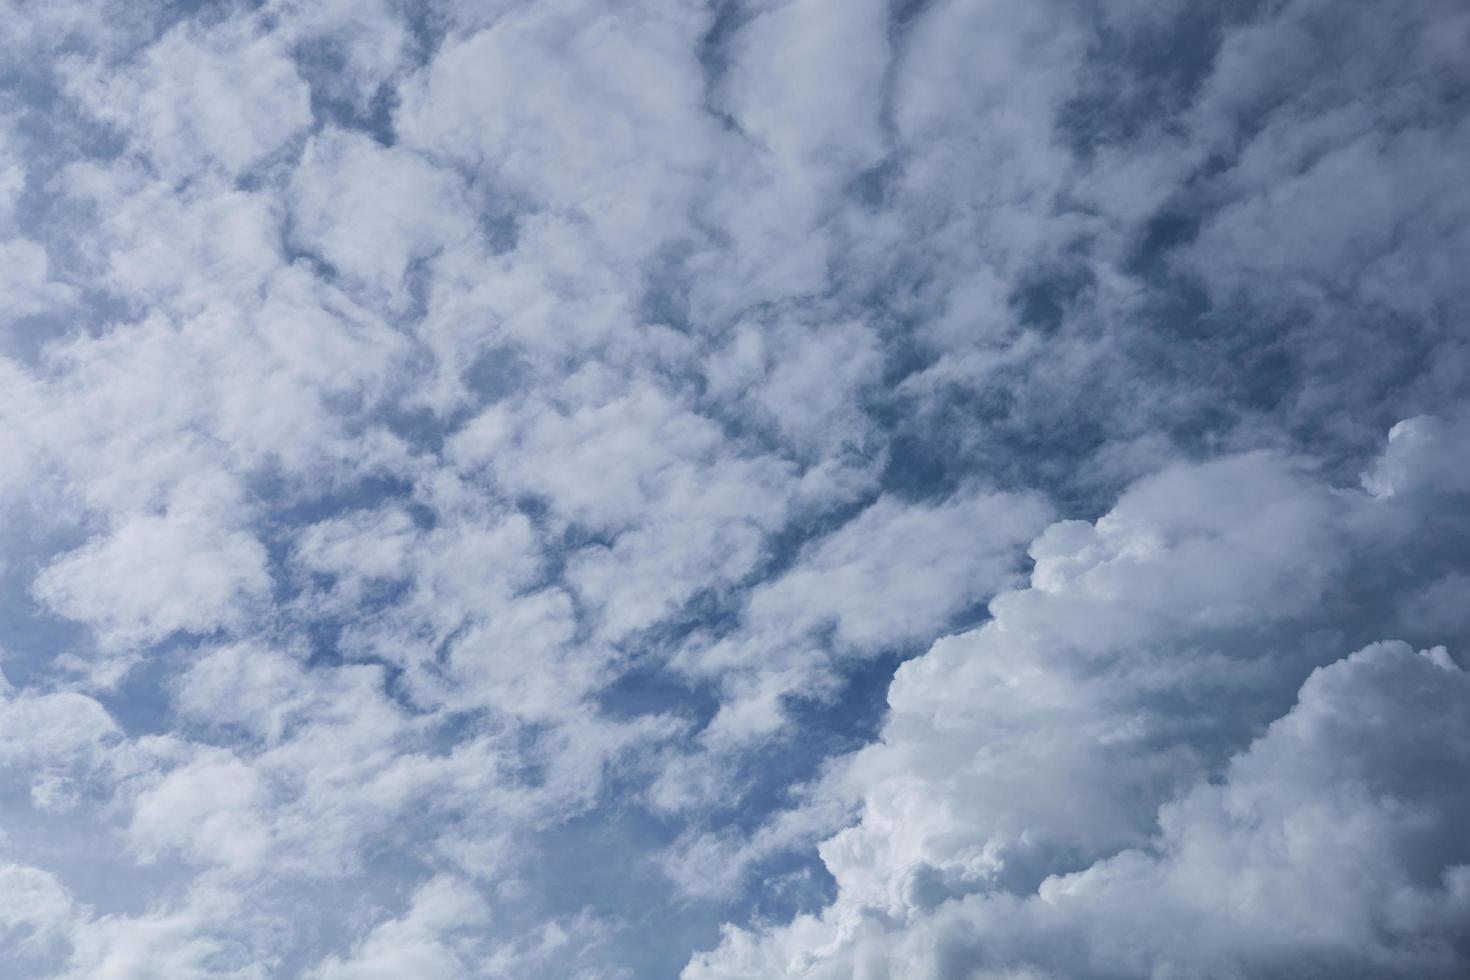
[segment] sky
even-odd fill
[[[1065,980],[1464,977],[1470,970],[1470,11],[1462,0],[192,0],[0,0],[0,975],[25,980],[454,980]]]

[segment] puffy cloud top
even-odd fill
[[[22,978],[917,978],[1458,977],[1470,972],[1470,680],[1470,290],[1467,285],[1470,15],[1456,2],[1078,5],[1068,0],[629,0],[211,3],[0,0],[0,878],[0,976]]]

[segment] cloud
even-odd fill
[[[0,972],[64,977],[545,976],[1083,976],[1463,973],[1464,856],[1448,828],[1462,820],[1466,447],[1464,113],[1466,16],[1454,2],[1086,5],[1038,0],[683,2],[130,4],[0,2],[0,364],[0,892]]]
[[[533,402],[517,420],[493,408],[455,438],[454,451],[466,464],[489,463],[489,469],[510,494],[534,494],[546,500],[554,517],[601,539],[568,557],[568,578],[591,605],[604,611],[604,624],[612,639],[651,625],[701,588],[730,583],[751,571],[761,557],[763,539],[782,523],[795,488],[792,467],[780,460],[729,446],[717,422],[692,411],[653,385],[635,385],[607,400],[595,399],[565,412]]]
[[[773,157],[775,167],[796,177],[793,183],[845,180],[881,160],[885,148],[881,119],[889,54],[886,5],[872,2],[844,6],[841,10],[819,0],[754,5],[747,19],[726,43],[727,70],[717,90],[719,106],[731,115],[744,133]]]
[[[234,177],[260,162],[311,124],[310,94],[278,36],[262,32],[246,18],[221,22],[205,32],[188,23],[172,29],[140,55],[136,66],[99,77],[100,66],[81,66],[72,82],[74,92],[94,113],[128,133],[132,143],[163,177],[175,181],[215,167]]]
[[[680,210],[688,205],[699,175],[717,165],[708,148],[720,131],[700,110],[702,86],[693,49],[709,15],[693,6],[629,4],[613,9],[574,0],[506,11],[481,31],[448,37],[431,64],[404,84],[394,123],[408,145],[438,151],[481,173],[505,193],[529,198],[533,204],[588,220],[601,246],[615,255],[647,256],[668,234],[683,231]]]
[[[843,468],[855,471],[848,479],[862,487],[873,478],[870,471],[881,454],[874,452],[863,400],[879,387],[883,359],[881,341],[876,330],[862,323],[803,323],[799,321],[774,324],[740,323],[707,362],[708,394],[727,405],[738,406],[742,416],[766,428],[799,459],[818,463],[817,473],[808,473],[809,482],[823,470]],[[822,377],[822,385],[810,384],[813,377]]]
[[[463,883],[447,877],[440,877],[427,882],[414,893],[409,910],[403,917],[382,923],[362,939],[348,959],[332,957],[308,974],[315,980],[364,980],[408,976],[451,980],[474,970],[473,960],[466,960],[460,952],[473,942],[471,933],[455,938],[454,933],[474,928],[486,919],[488,910],[476,894]]]
[[[1465,851],[1452,832],[1470,804],[1460,789],[1470,738],[1458,700],[1470,695],[1464,673],[1442,647],[1416,654],[1405,643],[1380,643],[1314,670],[1310,625],[1361,547],[1370,555],[1386,546],[1379,523],[1359,515],[1384,499],[1329,493],[1300,461],[1259,453],[1165,472],[1136,484],[1098,521],[1054,523],[1033,543],[1031,585],[991,601],[992,620],[970,633],[946,638],[896,672],[881,738],[833,768],[817,798],[856,800],[859,820],[820,844],[820,854],[837,883],[837,898],[827,909],[774,929],[728,932],[716,951],[694,958],[685,976],[888,976],[1261,975],[1293,970],[1314,975],[1371,965],[1387,975],[1453,975],[1466,938],[1452,909],[1465,900]],[[1291,677],[1305,678],[1293,706],[1251,743],[1250,713],[1281,699]],[[1464,492],[1431,464],[1421,475],[1441,492]],[[1433,527],[1433,509],[1414,518]]]
[[[35,595],[58,613],[93,626],[104,648],[125,649],[155,643],[178,631],[204,633],[241,626],[252,604],[260,604],[268,595],[271,582],[264,548],[247,531],[222,529],[206,519],[190,513],[132,518],[103,539],[96,540],[59,558],[37,578]]]
[[[1389,432],[1387,449],[1362,477],[1364,487],[1375,496],[1380,498],[1417,492],[1462,493],[1470,489],[1470,466],[1465,463],[1470,433],[1470,424],[1452,422],[1430,416],[1419,416],[1398,422]]]
[[[127,160],[104,165],[89,161],[72,164],[60,177],[69,196],[94,208],[99,218],[84,246],[102,268],[101,274],[89,269],[90,276],[125,299],[150,303],[172,300],[199,307],[225,296],[240,297],[253,295],[280,262],[279,206],[264,195],[232,187],[207,178],[177,194],[169,183],[150,179],[143,170]]]
[[[332,129],[313,137],[293,178],[294,238],[299,247],[313,251],[350,279],[387,293],[392,307],[406,302],[404,278],[412,262],[429,257],[439,249],[474,234],[474,225],[467,219],[468,201],[454,176],[404,149],[381,146],[362,134]]]
[[[953,897],[953,884],[932,865],[917,865],[905,880],[899,908],[852,907],[798,920],[762,942],[732,931],[717,953],[698,958],[684,974],[689,977],[800,976],[986,977],[1112,975],[1331,975],[1365,969],[1383,976],[1452,976],[1461,965],[1470,856],[1456,831],[1470,805],[1460,782],[1442,778],[1470,762],[1470,732],[1463,722],[1470,683],[1441,647],[1416,654],[1403,643],[1381,643],[1312,673],[1292,710],[1230,761],[1220,781],[1201,783],[1160,808],[1158,836],[1079,871],[1046,877],[1031,896],[1000,892]]]
[[[890,687],[883,741],[855,754],[842,777],[865,802],[861,824],[824,846],[828,864],[857,901],[889,903],[900,882],[889,870],[925,860],[978,885],[1036,874],[1036,863],[1099,855],[1146,834],[1156,802],[1191,777],[1201,761],[1188,735],[1207,738],[1213,726],[1231,723],[1205,707],[1210,693],[1252,681],[1254,646],[1208,644],[1206,635],[1259,630],[1270,622],[1304,614],[1319,600],[1334,563],[1327,525],[1334,501],[1304,477],[1294,460],[1249,456],[1165,472],[1134,487],[1099,521],[1054,523],[1032,543],[1031,587],[999,594],[990,604],[992,619],[977,629],[940,640],[923,656],[901,665]]]
[[[255,812],[262,798],[258,775],[239,761],[227,756],[203,759],[174,770],[157,785],[144,792],[136,802],[129,836],[145,862],[154,858],[162,848],[176,848],[192,858],[242,871],[257,867],[268,845],[268,833]]]
[[[43,247],[24,239],[0,242],[0,268],[4,269],[5,280],[0,281],[0,292],[6,297],[0,313],[8,321],[33,315],[66,304],[74,298],[76,292],[71,287],[49,278],[49,260]]]
[[[91,698],[75,692],[58,692],[52,694],[9,696],[0,702],[0,722],[6,735],[0,757],[5,765],[23,768],[58,766],[78,763],[87,768],[104,761],[107,746],[121,739],[121,731],[102,705]]]
[[[113,915],[77,921],[73,949],[59,976],[77,980],[135,975],[152,969],[179,976],[222,976],[250,980],[267,975],[263,964],[249,962],[249,948],[209,932],[224,923],[240,923],[244,918],[239,900],[220,889],[206,884],[193,888],[176,909],[153,909],[139,916]]]
[[[391,82],[411,65],[421,43],[392,0],[375,0],[369,3],[347,0],[324,3],[309,3],[291,0],[273,5],[275,14],[282,18],[276,32],[294,48],[312,53],[296,62],[297,70],[306,75],[315,93],[333,101],[346,102],[359,113],[371,112],[373,100],[390,91]]]
[[[716,744],[766,737],[785,724],[784,698],[822,695],[831,685],[842,658],[872,657],[940,631],[965,607],[1000,592],[1013,578],[1020,545],[1045,521],[1046,507],[1034,498],[972,491],[936,506],[915,506],[882,497],[845,526],[810,546],[782,576],[750,590],[742,628],[712,644],[695,643],[680,652],[675,666],[694,675],[722,677],[728,696],[703,736]]]
[[[0,864],[0,893],[5,911],[0,914],[0,935],[5,935],[10,952],[6,957],[25,962],[37,954],[44,954],[49,946],[64,934],[74,914],[72,900],[61,883],[55,876],[36,868],[10,863]]]

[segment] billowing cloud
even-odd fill
[[[850,977],[1252,976],[1307,975],[1454,976],[1463,964],[1467,905],[1470,901],[1470,854],[1459,832],[1470,806],[1462,783],[1441,778],[1470,764],[1470,732],[1465,723],[1470,680],[1441,647],[1416,653],[1404,643],[1377,643],[1312,673],[1291,710],[1228,764],[1219,780],[1196,784],[1158,809],[1156,835],[1080,870],[1050,874],[1027,892],[976,890],[986,862],[964,868],[915,861],[882,904],[852,900],[759,939],[733,931],[716,953],[695,959],[685,977]],[[840,876],[873,855],[840,839],[827,846]],[[910,811],[921,822],[934,809]]]
[[[0,973],[18,977],[956,977],[1458,975],[1467,967],[1465,651],[1470,639],[1470,434],[1466,362],[1466,14],[1455,2],[1223,4],[853,0],[214,3],[0,2]]]
[[[1466,849],[1453,832],[1470,811],[1457,774],[1470,762],[1466,674],[1442,646],[1416,653],[1402,641],[1378,643],[1324,666],[1320,617],[1352,575],[1353,558],[1403,546],[1405,513],[1382,514],[1391,501],[1359,491],[1331,492],[1299,461],[1259,453],[1164,472],[1133,487],[1098,521],[1053,523],[1033,544],[1031,587],[995,597],[989,623],[943,640],[896,672],[881,738],[829,772],[825,793],[858,802],[859,821],[821,844],[822,859],[837,881],[837,900],[820,914],[765,933],[730,932],[716,951],[693,961],[686,976],[905,976],[1268,975],[1372,968],[1390,975],[1453,975],[1467,938],[1456,910],[1465,900]],[[1445,476],[1437,456],[1398,471],[1428,493],[1463,500],[1458,472]],[[1399,464],[1402,433],[1376,467]],[[1454,430],[1432,419],[1412,427]],[[1283,699],[1297,677],[1295,705]]]

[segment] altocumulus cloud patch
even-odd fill
[[[1470,284],[1460,267],[1470,247],[1470,15],[1454,0],[1200,4],[1071,0],[806,0],[231,3],[0,0],[0,834],[0,973],[19,978],[834,978],[1461,977],[1470,965]]]

